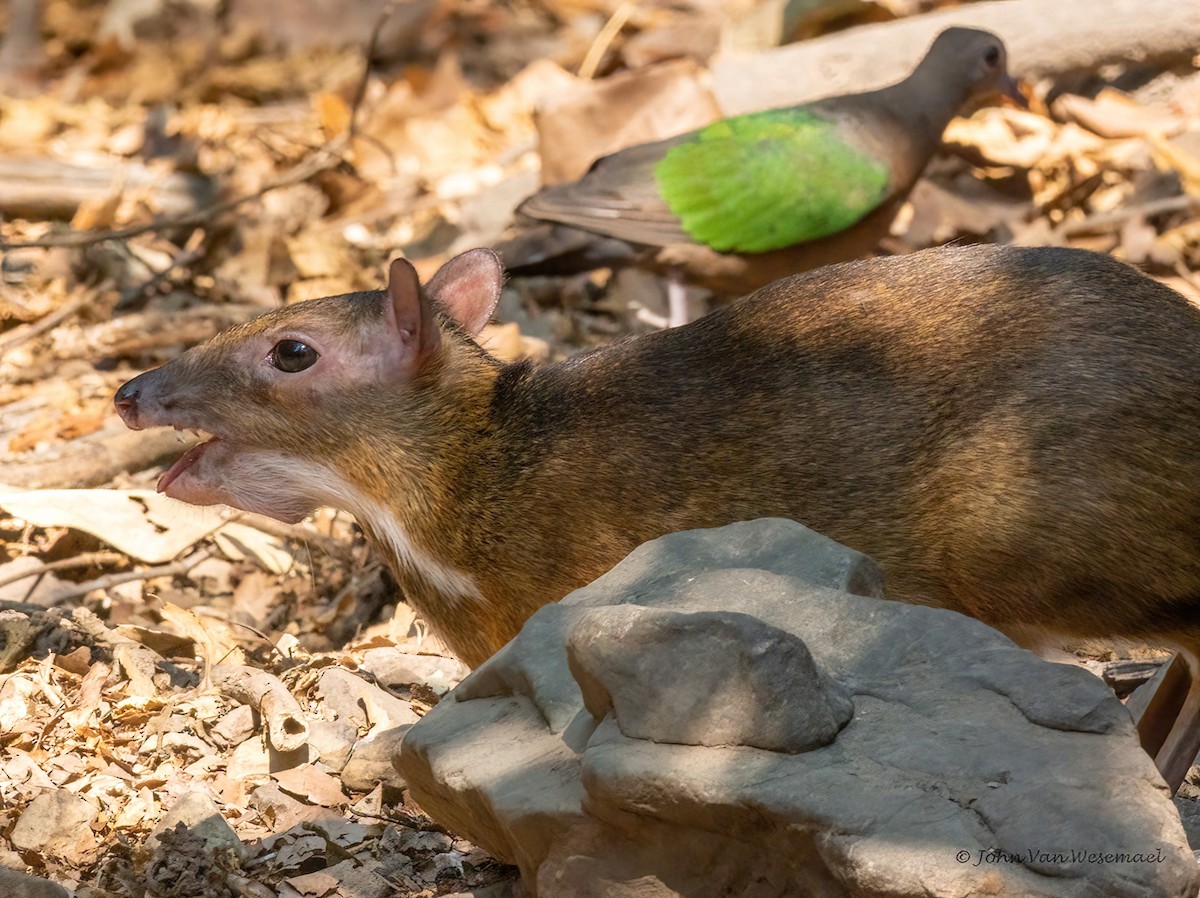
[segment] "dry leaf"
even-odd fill
[[[1156,155],[1166,166],[1178,172],[1188,192],[1200,197],[1200,157],[1179,146],[1173,144],[1159,135],[1155,135],[1150,140]]]
[[[306,764],[299,767],[272,772],[272,777],[284,791],[311,804],[327,807],[344,806],[348,801],[337,778],[311,765]]]
[[[165,602],[160,610],[163,619],[179,633],[195,645],[197,656],[209,665],[224,664],[244,664],[244,655],[235,640],[231,628],[222,621],[199,617],[193,611]]]
[[[351,110],[347,103],[338,95],[326,92],[320,92],[313,96],[313,104],[318,120],[327,140],[337,136],[348,131],[351,123]]]
[[[1053,104],[1052,111],[1058,118],[1081,125],[1094,133],[1106,138],[1144,137],[1151,135],[1171,135],[1181,131],[1185,123],[1183,116],[1168,109],[1143,106],[1122,92],[1107,88],[1100,92],[1094,100],[1072,94],[1063,94]]]
[[[720,112],[708,85],[707,73],[692,61],[677,61],[630,73],[622,73],[600,81],[577,81],[574,87],[548,98],[535,115],[542,159],[542,179],[544,184],[562,183],[581,177],[596,158],[635,144],[660,139],[700,127],[719,117]]]
[[[244,523],[234,521],[228,523],[213,534],[214,543],[226,557],[235,561],[250,559],[273,574],[281,575],[295,569],[298,563],[297,552],[290,548],[285,540]]]
[[[92,230],[98,230],[110,228],[115,224],[117,212],[124,198],[123,191],[118,190],[107,197],[96,199],[85,199],[79,206],[71,222],[72,228],[83,231]]]
[[[40,527],[69,527],[90,533],[130,556],[149,563],[161,563],[171,560],[227,522],[216,509],[188,506],[148,490],[42,490],[38,491],[0,493],[0,507],[12,515]]]

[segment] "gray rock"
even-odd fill
[[[250,805],[273,823],[273,828],[276,833],[281,833],[303,824],[310,829],[315,822],[327,820],[342,821],[342,815],[326,808],[301,802],[284,791],[274,782],[257,787],[252,793],[249,800]]]
[[[222,847],[227,847],[240,857],[247,856],[247,849],[235,832],[222,815],[214,801],[203,792],[197,790],[184,793],[170,805],[150,836],[156,839],[163,831],[172,830],[181,822],[192,835],[202,839],[208,852],[212,852]]]
[[[355,743],[349,759],[341,771],[341,781],[345,787],[357,792],[369,792],[381,783],[386,789],[403,789],[406,785],[394,762],[409,725],[384,730],[368,735]]]
[[[412,684],[421,684],[442,695],[460,682],[470,670],[458,660],[437,655],[425,655],[406,652],[397,647],[366,649],[360,667],[375,676],[380,683],[390,688]]]
[[[242,704],[236,706],[225,714],[221,718],[210,730],[210,734],[221,747],[227,748],[239,745],[255,734],[259,725],[257,712],[249,705]]]
[[[984,625],[956,613],[851,595],[846,586],[871,594],[878,579],[872,564],[791,522],[770,520],[670,535],[642,546],[604,577],[533,616],[516,639],[472,674],[406,734],[399,763],[414,797],[435,819],[521,869],[526,890],[540,895],[605,896],[964,896],[1195,896],[1200,876],[1160,777],[1138,744],[1129,715],[1100,680],[1076,668],[1043,662]],[[836,721],[846,712],[838,697],[849,695],[853,715],[829,743],[798,752],[764,750],[753,745],[792,746],[804,715],[777,705],[789,686],[825,698]],[[706,739],[691,717],[738,735]],[[766,638],[786,659],[753,657]],[[708,618],[717,635],[683,625]],[[814,733],[828,724],[813,713]]]
[[[310,730],[308,744],[320,761],[335,771],[341,771],[350,757],[352,748],[358,737],[357,728],[350,722],[343,720],[330,721],[314,720],[309,723]]]
[[[236,780],[244,780],[269,776],[271,769],[271,752],[261,739],[247,739],[239,744],[229,753],[226,769],[227,775]]]
[[[1200,852],[1200,789],[1186,781],[1181,786],[1173,800],[1180,817],[1190,845],[1194,852]]]
[[[570,635],[567,650],[570,669],[581,690],[585,707],[598,722],[612,710],[622,733],[628,737],[686,745],[724,746],[744,745],[780,752],[801,752],[830,743],[852,714],[852,703],[844,688],[819,673],[806,646],[797,636],[736,612],[679,613],[625,605],[593,610],[583,615]]]
[[[449,851],[453,846],[453,839],[445,834],[434,830],[423,831],[407,829],[401,829],[396,843],[399,850],[405,852],[430,852],[443,853]]]
[[[70,898],[67,890],[58,884],[42,878],[28,875],[20,871],[9,869],[0,865],[0,894],[8,898]]]
[[[60,789],[40,795],[33,799],[21,814],[9,837],[13,846],[19,850],[57,857],[76,862],[96,845],[91,826],[97,815],[97,810],[89,802],[69,791]]]
[[[433,871],[433,880],[438,881],[445,879],[461,879],[464,875],[462,856],[455,852],[447,852],[433,856],[432,861]]]
[[[362,677],[338,667],[329,667],[321,673],[316,690],[321,702],[335,711],[339,720],[347,722],[365,731],[376,725],[399,726],[413,723],[419,719],[409,703],[402,700]]]
[[[353,896],[357,898],[388,898],[396,893],[395,888],[369,866],[365,865],[354,859],[348,859],[315,872],[289,878],[283,881],[295,891],[291,894],[320,896],[333,895]]]

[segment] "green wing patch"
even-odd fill
[[[672,148],[656,166],[655,175],[661,194],[688,236],[719,251],[763,252],[827,236],[851,226],[886,199],[889,173],[885,165],[843,142],[835,125],[801,108],[765,111],[721,120],[701,129],[693,140]]]

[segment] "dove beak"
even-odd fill
[[[1017,82],[1011,75],[1005,74],[1001,80],[999,87],[1001,95],[1011,101],[1020,108],[1025,109],[1029,108],[1029,102],[1021,92]]]

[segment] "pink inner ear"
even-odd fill
[[[435,299],[450,316],[470,335],[476,336],[489,321],[499,300],[503,278],[503,268],[498,256],[489,249],[474,249],[466,252],[446,262],[425,287],[426,294]]]
[[[388,351],[387,368],[399,374],[410,375],[425,360],[435,354],[440,344],[440,334],[431,302],[421,288],[418,276],[411,263],[404,259],[395,259],[390,265],[387,291],[390,300],[386,309],[386,317],[392,333]]]

